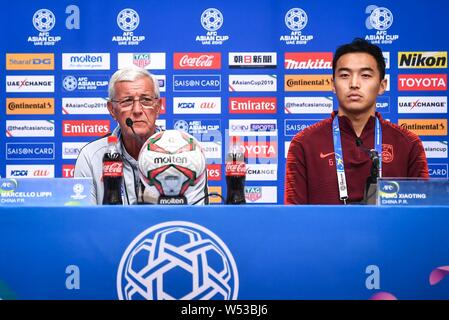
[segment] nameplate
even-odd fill
[[[93,205],[91,192],[92,186],[92,178],[36,178],[4,179],[0,179],[0,205],[3,206],[78,206]]]
[[[449,180],[445,179],[379,179],[377,192],[379,205],[431,205],[449,205]]]

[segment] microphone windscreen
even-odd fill
[[[127,126],[132,127],[133,125],[133,120],[132,119],[128,117],[127,119],[126,117],[126,122]]]

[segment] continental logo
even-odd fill
[[[6,114],[10,115],[27,114],[54,114],[54,98],[6,98]]]
[[[447,51],[440,51],[438,52],[398,52],[398,68],[447,68]]]
[[[284,90],[287,91],[332,91],[332,75],[285,75],[284,82]]]
[[[447,136],[447,119],[399,119],[398,123],[400,127],[408,130],[420,136]]]
[[[6,69],[9,70],[54,70],[54,53],[37,53],[29,54],[31,53],[16,54],[12,54],[6,53]]]

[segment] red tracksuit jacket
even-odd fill
[[[339,197],[333,142],[332,122],[337,113],[333,112],[330,118],[321,121],[297,134],[293,139],[290,145],[287,158],[285,188],[285,204],[343,204]],[[428,177],[428,167],[424,149],[418,135],[382,119],[380,114],[376,112],[382,126],[382,177]],[[363,200],[365,185],[370,172],[372,162],[366,150],[356,144],[357,137],[350,121],[347,117],[341,115],[339,119],[344,162],[348,191],[348,202],[359,202]],[[374,139],[375,117],[370,117],[359,138],[362,142],[362,146],[370,149],[374,148]]]

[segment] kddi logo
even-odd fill
[[[442,52],[398,52],[398,68],[447,68],[447,51]]]
[[[53,46],[63,38],[60,36],[50,34],[50,31],[55,27],[56,23],[56,17],[52,11],[48,9],[43,8],[36,11],[33,15],[32,19],[32,23],[34,27],[39,33],[37,36],[33,35],[28,36],[28,42],[32,42],[36,46]],[[65,22],[65,25],[68,30],[75,29],[80,29],[80,11],[77,5],[73,5],[67,6],[65,11],[68,15]]]
[[[200,17],[200,21],[203,28],[207,31],[206,35],[196,35],[196,41],[200,42],[204,45],[222,45],[225,41],[229,40],[229,35],[219,35],[217,31],[221,28],[224,22],[224,18],[222,12],[215,8],[209,8],[204,10]]]
[[[302,34],[302,31],[306,26],[308,22],[308,18],[307,14],[303,9],[299,8],[291,8],[286,14],[284,20],[285,20],[285,24],[291,31],[289,35],[282,35],[279,40],[283,42],[288,45],[306,45],[309,41],[313,40],[314,35],[308,35]]]
[[[364,36],[365,40],[369,41],[374,44],[392,44],[395,40],[399,39],[399,35],[395,34],[388,34],[387,31],[393,24],[393,15],[391,11],[387,8],[383,7],[378,7],[375,5],[370,5],[366,8],[365,13],[369,15],[366,19],[365,24],[366,28],[370,30],[375,29],[377,33]]]
[[[140,20],[139,14],[135,10],[128,8],[121,10],[117,16],[117,24],[119,28],[123,31],[123,35],[117,35],[112,37],[112,41],[117,43],[119,45],[138,45],[145,40],[145,36],[140,35],[134,35],[133,31],[139,26]]]

